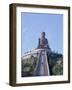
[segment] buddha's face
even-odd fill
[[[42,32],[41,35],[41,37],[45,37],[45,32]]]

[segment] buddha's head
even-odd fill
[[[41,37],[45,37],[45,32],[42,32],[41,35]]]

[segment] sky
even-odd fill
[[[52,14],[40,13],[42,14],[38,13],[28,13],[22,12],[21,15],[21,55],[23,56],[24,53],[34,49],[37,47],[38,43],[38,38],[42,37],[41,36],[41,32],[45,32],[46,34],[46,38],[48,39],[49,45],[53,52],[54,51],[59,53],[63,53],[63,14]]]

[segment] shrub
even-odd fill
[[[52,71],[54,76],[55,75],[63,75],[63,64],[57,64],[53,67]]]

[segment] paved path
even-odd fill
[[[39,57],[39,59],[37,67],[36,72],[35,71],[36,76],[49,76],[50,75],[48,63],[46,52],[45,50],[41,50]]]

